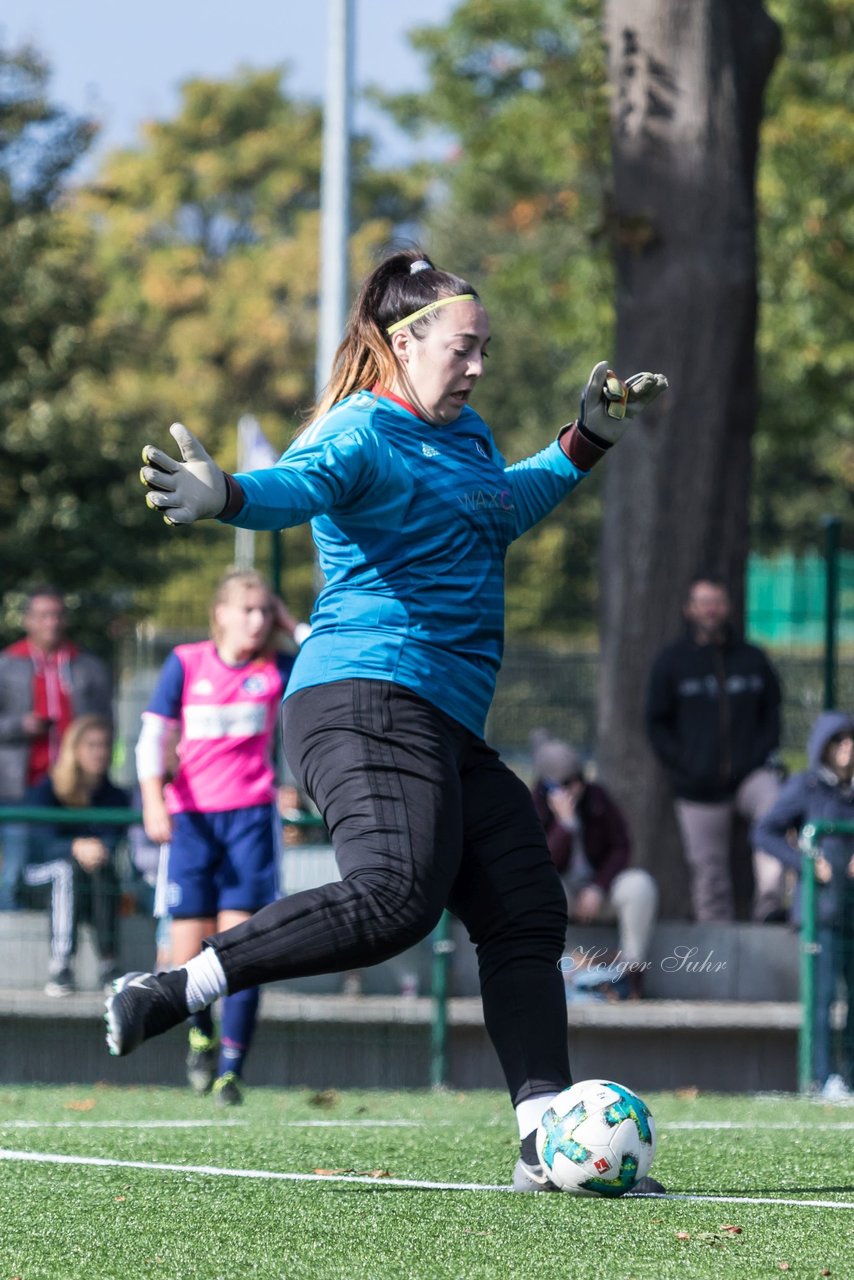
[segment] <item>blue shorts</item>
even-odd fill
[[[165,904],[170,917],[177,919],[214,919],[220,910],[255,911],[278,898],[278,876],[279,826],[274,805],[261,805],[237,810],[213,813],[183,812],[172,816],[172,837],[169,848]]]

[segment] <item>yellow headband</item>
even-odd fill
[[[401,329],[410,325],[420,318],[438,308],[454,302],[466,300],[475,300],[475,294],[468,293],[441,298],[424,306],[387,328],[387,334],[390,336]]]

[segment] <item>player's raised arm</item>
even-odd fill
[[[578,420],[562,431],[559,438],[564,453],[584,470],[588,470],[601,455],[621,439],[630,421],[638,416],[668,385],[668,379],[661,373],[639,372],[622,381],[609,366],[607,361],[600,361],[595,366],[582,393]]]
[[[209,455],[199,440],[182,423],[174,423],[169,429],[179,448],[181,459],[177,461],[153,445],[146,445],[141,453],[145,464],[140,471],[140,479],[147,488],[146,503],[150,507],[161,512],[166,524],[188,524],[204,518],[216,518],[226,514],[230,495],[234,493],[234,482]]]
[[[529,529],[553,509],[623,435],[630,420],[638,416],[669,384],[664,374],[643,372],[635,374],[623,381],[611,370],[607,361],[600,361],[593,369],[581,395],[578,418],[560,430],[557,440],[535,455],[507,467],[505,471],[512,484],[516,511],[515,538]]]

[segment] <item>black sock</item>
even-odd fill
[[[212,1006],[208,1006],[203,1009],[190,1016],[190,1023],[209,1039],[214,1040],[214,1026]]]
[[[520,1152],[522,1160],[529,1165],[535,1165],[539,1163],[539,1159],[536,1147],[536,1138],[537,1130],[532,1130],[526,1137],[521,1140],[520,1147]]]

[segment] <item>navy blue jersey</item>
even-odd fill
[[[324,580],[311,620],[312,630],[297,657],[286,695],[307,687],[348,678],[388,680],[410,688],[478,735],[482,735],[502,655],[504,612],[504,559],[509,544],[542,518],[585,476],[554,442],[532,457],[508,467],[498,452],[487,424],[467,405],[453,424],[438,426],[426,422],[400,401],[364,390],[342,402],[300,434],[274,467],[236,476],[246,497],[242,510],[229,523],[254,530],[288,528],[310,520]]]

